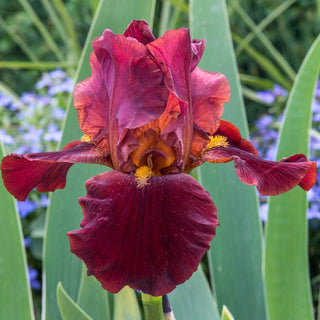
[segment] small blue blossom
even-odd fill
[[[312,204],[310,208],[308,208],[307,213],[307,219],[320,219],[320,208],[319,204]]]
[[[264,203],[260,205],[259,214],[260,215],[260,219],[264,222],[268,221],[267,220],[268,214],[268,203]]]
[[[48,128],[48,132],[44,135],[44,140],[47,141],[52,141],[59,142],[61,139],[62,135],[62,131],[57,129],[59,128],[57,126],[55,123],[51,123]]]
[[[282,88],[280,85],[276,84],[275,84],[272,90],[260,91],[256,93],[257,97],[267,104],[271,104],[274,103],[277,97],[285,97],[288,95],[288,91]]]
[[[25,237],[24,238],[24,247],[29,248],[31,244],[31,237],[29,236]]]
[[[44,73],[46,74],[43,74],[41,80],[36,83],[35,88],[39,90],[46,87],[50,87],[53,83],[52,79],[51,78],[48,73]]]
[[[275,100],[275,97],[273,93],[269,91],[261,91],[256,93],[258,98],[264,102],[268,104],[272,104]]]
[[[31,288],[34,289],[39,290],[41,287],[40,281],[36,278],[38,278],[38,271],[30,266],[28,266],[28,272],[30,284]]]
[[[282,88],[280,85],[276,84],[275,84],[273,89],[273,93],[276,97],[281,96],[286,97],[288,95],[288,91]]]
[[[59,107],[56,108],[55,107],[52,111],[52,114],[55,119],[57,120],[61,120],[65,118],[65,114],[66,114],[65,110]]]
[[[53,79],[61,79],[66,77],[66,73],[62,70],[61,69],[57,69],[55,70],[54,70],[50,72],[49,71],[49,76]]]
[[[35,143],[39,143],[41,141],[41,137],[44,131],[43,129],[38,129],[34,127],[36,126],[30,126],[30,127],[29,131],[23,134],[22,137],[25,141]]]
[[[20,215],[21,218],[25,218],[27,216],[35,210],[37,206],[36,205],[34,202],[28,199],[24,200],[26,201],[19,201],[17,202],[18,206],[18,211]]]
[[[40,206],[43,207],[48,207],[49,205],[49,199],[46,194],[41,194],[40,201]]]
[[[0,129],[0,141],[1,141],[5,144],[11,145],[14,144],[14,138],[12,136],[8,135],[5,129]]]
[[[8,96],[3,93],[0,92],[0,104],[1,108],[3,106],[9,106],[12,101],[12,98]]]
[[[73,81],[71,79],[67,78],[61,82],[57,84],[56,84],[50,88],[49,87],[48,94],[53,96],[57,94],[57,93],[64,92],[69,92],[69,93],[73,91],[74,87]]]
[[[255,122],[255,126],[260,130],[268,128],[275,120],[271,115],[265,115]]]
[[[20,99],[21,102],[25,104],[31,105],[35,105],[35,104],[37,100],[37,95],[33,92],[26,92],[24,93],[23,93]]]

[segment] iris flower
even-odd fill
[[[277,163],[261,159],[250,142],[241,137],[239,130],[233,124],[221,119],[224,104],[229,100],[230,88],[226,77],[222,74],[205,71],[197,67],[204,50],[204,40],[191,40],[188,29],[170,30],[156,40],[146,21],[132,21],[123,35],[116,35],[110,30],[105,30],[103,35],[93,41],[93,51],[90,56],[92,75],[77,85],[74,92],[74,105],[78,113],[79,125],[84,134],[81,140],[70,142],[61,151],[29,154],[25,155],[12,154],[4,157],[1,168],[5,187],[19,200],[24,200],[34,187],[41,192],[64,188],[68,171],[74,163],[91,163],[100,164],[115,169],[93,177],[86,182],[87,196],[79,199],[84,214],[79,229],[68,233],[71,251],[86,263],[89,275],[94,275],[105,289],[114,293],[126,285],[155,296],[167,294],[190,277],[197,268],[215,234],[218,224],[216,208],[208,192],[188,173],[206,161],[217,163],[234,161],[236,172],[245,184],[256,185],[261,195],[276,195],[287,191],[298,185],[308,191],[316,181],[316,165],[301,154],[291,156]]]

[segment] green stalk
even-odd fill
[[[236,1],[232,1],[230,4],[234,10],[238,13],[245,23],[250,27],[252,31],[257,37],[273,57],[281,68],[282,68],[290,78],[292,80],[296,79],[295,78],[295,72],[285,59],[266,36],[259,29],[250,17],[240,5]]]
[[[37,57],[29,47],[27,44],[6,21],[0,16],[0,27],[1,27],[9,34],[11,38],[22,50],[28,56],[31,61],[38,61],[38,59]]]
[[[65,60],[62,52],[55,41],[50,34],[49,30],[48,30],[27,0],[19,0],[20,3],[28,14],[35,25],[48,45],[59,61],[63,62]]]
[[[162,303],[162,296],[156,297],[143,293],[141,293],[145,317],[145,320],[164,320],[163,316]]]

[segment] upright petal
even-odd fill
[[[205,46],[205,41],[204,39],[200,40],[193,39],[191,44],[192,54],[192,59],[190,71],[191,72],[195,69],[199,62],[203,54]]]
[[[90,63],[92,71],[92,75],[87,79],[77,84],[74,90],[74,105],[78,112],[78,119],[80,128],[82,132],[89,136],[91,141],[95,143],[97,147],[103,152],[109,151],[109,108],[110,102],[108,93],[105,87],[102,71],[96,56],[93,51],[90,56]]]
[[[130,37],[134,38],[139,42],[145,45],[150,42],[154,41],[155,39],[154,35],[152,33],[150,28],[148,24],[145,20],[133,20],[125,31],[124,34],[125,37]]]
[[[148,49],[160,64],[160,67],[165,75],[165,83],[168,89],[178,100],[180,108],[180,115],[178,119],[170,124],[173,133],[175,129],[180,130],[182,127],[182,135],[176,133],[176,143],[182,151],[183,163],[187,162],[191,147],[193,125],[192,120],[192,106],[190,82],[190,76],[192,59],[196,54],[192,50],[189,30],[182,28],[180,29],[167,31],[163,36],[146,45]],[[172,138],[172,134],[167,133]],[[197,45],[194,45],[194,51]]]
[[[84,217],[81,223],[82,229],[74,231],[68,233],[72,252],[85,261],[88,268],[88,274],[96,277],[105,289],[114,293],[119,291],[123,286],[127,285],[155,296],[163,295],[173,290],[175,286],[187,280],[197,268],[200,261],[215,233],[215,229],[218,224],[216,217],[216,209],[208,193],[190,176],[183,174],[151,177],[145,185],[138,187],[134,176],[113,171],[91,178],[86,184],[88,193],[86,197],[78,199],[84,211]]]
[[[118,162],[117,151],[122,146],[118,146],[120,137],[125,129],[134,129],[158,118],[165,109],[167,100],[168,92],[164,84],[164,77],[156,62],[151,57],[145,46],[133,38],[127,38],[122,35],[115,35],[109,30],[105,30],[104,35],[94,41],[93,47],[101,68],[103,76],[103,82],[109,98],[109,124],[108,122],[110,148],[113,161],[115,168],[119,170],[121,165]]]
[[[222,115],[224,103],[228,102],[230,97],[230,86],[225,76],[219,73],[209,72],[196,68],[191,74],[191,88],[193,103],[193,116],[195,125],[212,135],[218,128],[220,123],[219,121]]]
[[[36,187],[39,192],[53,191],[57,189],[61,189],[65,187],[67,173],[73,163],[94,163],[112,166],[111,162],[99,151],[91,144],[84,143],[80,141],[75,141],[68,144],[62,151],[52,152],[36,153],[24,155],[12,154],[7,156],[2,160],[1,167],[3,181],[5,186],[10,193],[20,201],[24,201],[32,189]]]

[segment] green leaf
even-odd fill
[[[21,61],[0,61],[0,68],[15,69],[26,69],[47,70],[51,70],[57,68],[74,68],[77,66],[73,63],[65,62],[36,61],[37,62]]]
[[[295,72],[294,71],[287,61],[275,47],[272,43],[264,34],[260,29],[254,22],[246,12],[239,4],[239,3],[233,0],[229,3],[241,17],[246,24],[250,27],[253,32],[264,46],[265,48],[270,54],[278,64],[291,80],[294,80],[295,76]],[[242,46],[244,47],[248,47],[248,43]],[[243,41],[241,40],[240,44]]]
[[[226,306],[223,306],[222,311],[221,320],[234,320],[234,319],[231,313]]]
[[[257,319],[261,320],[266,319],[266,311],[262,270],[262,252],[261,223],[259,218],[257,198],[255,188],[244,184],[240,182],[235,172],[233,163],[226,164],[205,164],[199,168],[200,183],[210,192],[217,207],[220,225],[211,245],[212,249],[209,252],[209,259],[211,270],[212,284],[215,289],[219,310],[226,304],[237,320],[243,320],[252,319],[252,314]],[[223,119],[230,121],[239,127],[243,137],[248,137],[248,130],[239,80],[238,70],[235,61],[225,1],[220,0],[192,0],[191,5],[191,23],[193,38],[206,38],[206,48],[199,66],[205,70],[225,73],[231,86],[231,99],[224,109]]]
[[[197,272],[196,271],[189,280],[182,284],[178,286],[173,292],[169,294],[169,299],[176,319],[191,319],[212,320],[216,320],[220,319],[219,314],[207,281],[201,266],[200,266]]]
[[[87,268],[83,265],[82,279],[79,291],[78,304],[82,309],[86,310],[87,314],[91,316],[95,320],[112,320],[110,305],[109,307],[109,302],[108,295],[112,295],[105,290],[104,290],[99,282],[92,276],[87,276],[87,271],[86,273]]]
[[[13,42],[15,42],[31,61],[38,61],[38,59],[36,55],[33,52],[28,45],[17,33],[10,25],[11,24],[6,23],[6,22],[0,15],[0,27],[4,29],[10,36]]]
[[[78,229],[82,216],[82,211],[78,203],[78,197],[86,195],[84,183],[88,178],[108,169],[104,166],[92,165],[74,165],[68,174],[67,185],[64,190],[58,190],[53,193],[51,199],[51,203],[48,212],[46,235],[44,247],[44,260],[45,282],[46,293],[45,294],[45,320],[56,320],[60,319],[55,292],[57,284],[61,280],[73,300],[77,300],[81,277],[82,263],[77,257],[70,253],[69,244],[66,233],[71,230]],[[93,39],[101,35],[104,29],[108,28],[112,29],[115,33],[123,33],[123,32],[132,19],[139,19],[143,18],[151,21],[153,17],[154,1],[144,0],[102,0],[97,9],[95,17],[92,23],[80,61],[75,81],[76,83],[90,76],[91,72],[89,61],[89,54],[92,52],[91,43]],[[82,135],[78,125],[76,110],[72,107],[72,101],[70,98],[62,141],[62,146],[73,140],[78,140]],[[101,306],[103,311],[105,306]],[[86,293],[80,293],[80,296]]]
[[[115,295],[115,302],[114,319],[119,320],[141,320],[140,310],[139,307],[138,303],[134,290],[128,287],[124,287],[119,293]]]
[[[313,313],[311,299],[309,274],[308,270],[307,221],[306,217],[307,203],[306,193],[298,187],[280,196],[270,198],[266,235],[266,250],[265,265],[267,296],[270,319],[313,319]],[[296,153],[308,153],[309,130],[311,123],[311,107],[315,84],[317,80],[320,67],[320,35],[310,49],[300,68],[287,104],[284,122],[281,130],[278,147],[277,159]]]
[[[32,320],[34,318],[31,294],[28,278],[27,267],[25,252],[23,245],[23,238],[19,215],[16,210],[14,199],[5,188],[0,174],[0,241],[1,245],[0,256],[0,282],[1,286],[0,293],[0,318],[7,319]],[[2,161],[4,148],[0,142],[0,158]]]
[[[35,11],[32,7],[27,0],[18,0],[24,9],[28,14],[30,18],[33,22],[35,26],[39,31],[45,41],[55,55],[60,62],[64,61],[64,57],[63,54],[58,45],[53,38],[50,33]]]
[[[246,35],[241,41],[236,49],[236,54],[237,56],[242,52],[243,48],[243,44],[248,44],[255,38],[256,34],[256,33],[261,32],[272,22],[277,18],[286,10],[296,2],[298,0],[288,0],[284,1],[257,25],[255,29],[255,32],[251,32]]]
[[[57,298],[60,311],[63,320],[92,320],[71,298],[66,292],[63,287],[60,281],[57,286]]]
[[[281,85],[285,88],[289,90],[291,87],[291,83],[278,69],[273,63],[272,61],[268,59],[265,55],[259,52],[251,46],[245,43],[244,48],[244,49],[269,76],[276,82]],[[242,38],[236,34],[234,33],[232,34],[233,38],[236,43],[240,43]]]

